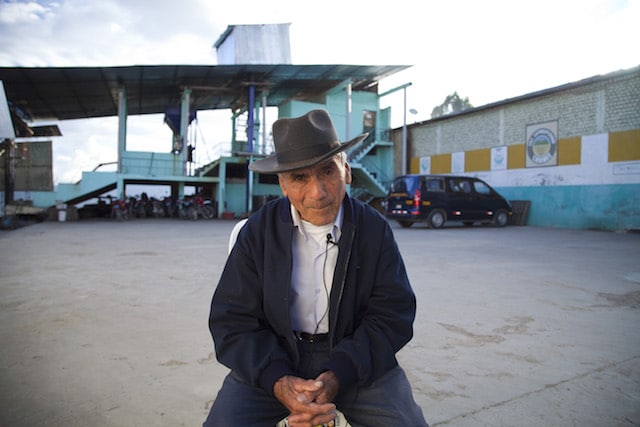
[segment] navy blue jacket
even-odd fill
[[[284,375],[294,375],[299,359],[295,337],[292,331],[289,312],[289,296],[291,285],[293,225],[288,198],[281,198],[270,202],[251,216],[239,234],[235,245],[229,256],[212,300],[209,323],[218,360],[253,385],[272,393],[275,382]],[[339,252],[330,298],[329,326],[331,353],[326,369],[334,371],[340,381],[341,390],[354,385],[368,385],[397,365],[396,354],[412,337],[416,306],[415,296],[411,288],[402,259],[388,222],[375,209],[347,196],[343,203],[344,217],[338,246]]]

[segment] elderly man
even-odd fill
[[[365,139],[366,133],[342,144],[328,114],[325,110],[313,110],[301,117],[277,120],[272,127],[276,155],[252,162],[249,169],[261,173],[277,174],[284,197],[270,202],[250,217],[239,233],[213,297],[209,322],[218,360],[231,369],[220,390],[204,426],[274,426],[283,416],[290,427],[331,425],[338,409],[352,426],[427,426],[421,410],[414,400],[409,382],[394,356],[412,337],[416,303],[399,251],[388,223],[378,212],[347,195],[347,185],[351,183],[351,173],[345,151]]]

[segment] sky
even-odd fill
[[[217,57],[213,45],[229,25],[289,23],[292,64],[410,65],[408,69],[380,82],[381,92],[411,82],[407,95],[407,123],[430,119],[431,110],[455,91],[476,107],[591,77],[640,65],[640,0],[394,0],[324,0],[320,2],[293,0],[248,0],[242,1],[176,0],[0,0],[0,66],[103,66],[180,64],[195,65],[217,65]],[[53,140],[54,183],[78,181],[82,171],[92,170],[101,163],[115,162],[117,155],[117,120],[109,118],[57,122],[64,136]],[[198,113],[196,157],[200,164],[215,159],[230,139],[230,113],[205,113]],[[160,115],[129,118],[127,148],[131,150],[168,152],[172,135]],[[402,126],[402,90],[387,97],[386,102],[393,105],[392,126]]]

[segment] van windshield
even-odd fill
[[[395,179],[392,185],[391,191],[394,193],[404,193],[413,194],[418,187],[419,180],[418,177],[408,176],[403,177],[399,177]]]

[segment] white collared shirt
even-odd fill
[[[340,237],[343,213],[341,206],[335,221],[327,225],[317,226],[301,219],[296,209],[291,204],[291,211],[293,222],[297,229],[293,237],[293,264],[291,281],[290,308],[292,326],[294,331],[315,334],[329,332],[329,301],[334,273],[338,255],[338,248],[337,243]],[[327,238],[328,233],[333,237],[330,243]]]

